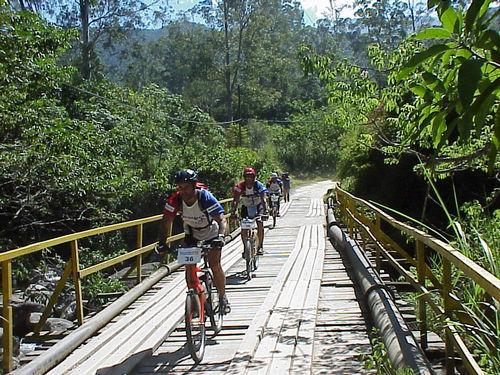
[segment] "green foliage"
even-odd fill
[[[498,167],[497,160],[500,143],[499,139],[500,127],[498,120],[499,88],[500,81],[498,74],[500,66],[497,61],[500,45],[500,38],[497,31],[489,28],[499,11],[490,10],[490,1],[477,0],[472,2],[466,11],[452,8],[448,1],[440,2],[437,8],[438,15],[443,27],[426,30],[414,36],[416,40],[431,39],[445,39],[444,42],[426,47],[420,44],[416,54],[407,61],[397,75],[400,80],[406,80],[409,88],[417,95],[413,102],[408,102],[413,108],[415,115],[410,122],[404,121],[406,114],[397,118],[402,122],[405,135],[403,146],[411,146],[424,140],[432,151],[432,156],[427,159],[427,166],[436,171],[444,171],[465,166],[475,166],[492,171]]]
[[[0,165],[2,169],[0,203],[5,208],[1,215],[0,242],[4,250],[73,231],[159,213],[164,199],[172,188],[172,177],[175,170],[186,167],[198,169],[205,180],[220,197],[228,196],[232,180],[240,177],[241,170],[248,164],[267,170],[266,162],[253,151],[227,148],[223,128],[200,110],[187,104],[181,97],[169,94],[167,90],[152,85],[135,92],[104,80],[69,84],[69,69],[57,66],[57,56],[64,48],[70,35],[49,27],[32,14],[4,11],[0,20],[5,31],[0,39],[4,56],[0,66],[2,89],[0,100],[3,106],[2,116]],[[17,65],[21,59],[36,75]],[[103,247],[101,257],[114,250]],[[16,45],[24,37],[24,49]],[[32,31],[39,38],[29,38]],[[24,51],[30,51],[30,59]]]
[[[366,355],[362,355],[362,359],[364,362],[364,368],[368,370],[377,369],[377,374],[384,375],[414,375],[415,373],[412,369],[408,367],[403,369],[394,369],[393,365],[390,360],[388,356],[387,349],[385,345],[381,340],[378,335],[378,330],[375,328],[373,328],[371,334],[372,354]]]
[[[171,92],[182,95],[187,101],[210,113],[220,122],[234,119],[267,118],[283,119],[292,111],[294,99],[313,99],[320,101],[324,96],[317,79],[304,77],[297,60],[297,54],[301,42],[313,44],[319,39],[333,40],[326,32],[316,34],[301,23],[302,14],[297,4],[263,1],[237,1],[203,1],[191,10],[190,15],[204,18],[204,24],[196,24],[188,20],[188,15],[170,23],[162,30],[162,36],[158,40],[143,46],[136,45],[132,59],[123,78],[131,87],[138,88],[146,82],[153,82],[162,87],[167,87]]]
[[[328,94],[329,111],[342,127],[337,165],[338,175],[352,188],[360,183],[365,170],[374,170],[373,177],[365,182],[366,190],[371,189],[371,197],[379,192],[387,177],[377,160],[384,157],[386,163],[395,164],[404,176],[402,161],[407,153],[420,161],[416,171],[424,174],[446,216],[449,232],[456,232],[457,246],[463,253],[495,274],[498,272],[498,212],[492,210],[498,203],[498,192],[494,191],[482,206],[477,201],[463,206],[466,218],[462,217],[457,225],[458,212],[453,216],[447,206],[453,197],[442,198],[437,191],[437,177],[453,176],[455,172],[465,169],[493,172],[498,171],[498,79],[498,31],[489,27],[499,12],[490,8],[490,2],[478,0],[471,3],[466,12],[451,7],[448,1],[435,2],[442,27],[430,29],[417,33],[415,37],[399,44],[396,50],[387,50],[387,43],[369,45],[370,67],[364,71],[350,62],[340,60],[334,55],[316,55],[310,47],[302,50],[302,61],[305,72],[316,74],[325,84]],[[468,278],[454,271],[453,280],[460,299],[465,301],[463,313],[472,318],[476,327],[455,323],[461,331],[466,332],[471,349],[480,357],[481,365],[493,373],[498,372],[498,356],[493,348],[498,348],[498,304],[489,297]],[[407,176],[402,181],[411,179],[407,169]],[[391,196],[391,207],[396,198]],[[456,206],[462,200],[455,198]],[[405,209],[410,204],[405,199]],[[437,41],[427,41],[430,37]]]
[[[92,300],[94,305],[101,305],[107,301],[103,300],[99,301],[96,297],[101,293],[118,292],[125,292],[127,289],[123,282],[118,279],[114,277],[107,277],[100,272],[90,275],[84,279],[82,284],[83,294],[83,298],[88,300]]]
[[[500,228],[500,209],[497,209],[490,213],[477,201],[472,201],[464,204],[461,208],[463,216],[460,215],[459,221],[465,244],[469,250],[467,250],[467,256],[473,260],[498,278],[500,278],[500,239],[498,235],[498,228]],[[492,194],[490,202],[494,202],[494,197]]]
[[[388,49],[393,49],[406,38],[409,30],[411,30],[410,19],[407,15],[409,10],[409,3],[404,1],[383,0],[371,1],[358,0],[353,3],[356,8],[355,15],[360,18],[359,27],[366,29],[367,38],[371,38],[370,42],[379,44],[384,46]]]
[[[153,26],[162,21],[165,16],[166,7],[158,2],[135,0],[109,0],[103,1],[83,0],[79,1],[67,0],[60,0],[30,1],[21,1],[21,7],[40,12],[44,16],[52,21],[57,20],[58,25],[64,28],[78,30],[79,34],[78,43],[74,43],[76,47],[68,55],[70,62],[79,68],[83,79],[97,78],[102,75],[103,67],[96,50],[98,43],[101,48],[113,51],[117,42],[127,37],[128,31],[134,28],[144,28]]]
[[[339,139],[344,130],[336,121],[336,118],[323,109],[314,109],[314,103],[310,102],[308,103],[294,103],[297,109],[297,113],[289,117],[288,122],[281,124],[273,124],[271,130],[271,139],[274,145],[278,158],[286,165],[286,169],[297,171],[328,171],[333,172],[338,153]]]

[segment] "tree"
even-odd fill
[[[388,51],[395,48],[405,39],[411,28],[408,18],[408,4],[403,1],[395,0],[373,0],[371,1],[356,1],[354,6],[357,7],[355,14],[360,20],[358,26],[363,34],[373,42],[385,47]]]
[[[99,41],[104,46],[110,48],[119,39],[125,37],[127,32],[135,28],[139,28],[162,21],[167,10],[160,0],[145,0],[141,1],[131,0],[51,0],[42,2],[38,0],[26,0],[22,3],[24,8],[38,11],[46,19],[54,21],[60,26],[67,29],[76,28],[80,30],[80,56],[78,64],[83,78],[88,80],[97,70],[97,65],[95,66],[97,60],[96,45]]]
[[[437,10],[442,27],[430,28],[419,33],[413,38],[418,41],[429,39],[435,41],[429,48],[420,44],[418,52],[407,61],[397,76],[401,80],[408,80],[410,90],[416,95],[413,104],[411,122],[404,121],[405,136],[402,146],[410,146],[423,140],[428,143],[433,154],[424,160],[434,173],[448,173],[468,167],[487,168],[491,172],[498,167],[497,160],[500,147],[500,113],[499,109],[500,97],[499,91],[500,83],[500,38],[497,30],[492,30],[490,26],[500,13],[498,9],[490,9],[490,0],[473,0],[466,11],[453,8],[449,1],[439,1],[429,0],[429,7],[437,6]],[[400,118],[407,118],[407,112],[402,112]]]
[[[264,8],[253,11],[242,31],[237,33],[239,23],[233,22],[225,34],[222,22],[215,17],[220,15],[209,3],[203,4],[206,24],[193,23],[185,17],[172,22],[161,30],[162,37],[146,46],[138,46],[134,51],[134,59],[127,70],[125,78],[132,88],[151,81],[183,96],[190,102],[199,106],[220,121],[229,121],[231,110],[234,118],[264,118],[285,119],[293,109],[293,101],[298,100],[306,101],[313,97],[317,103],[325,99],[317,78],[303,76],[297,56],[302,43],[325,46],[333,39],[325,28],[319,31],[303,26],[303,14],[297,4],[281,3],[277,1],[268,1],[257,4]],[[226,36],[229,36],[229,50],[225,47]],[[203,10],[195,8],[196,15]],[[230,64],[226,64],[229,51]]]
[[[239,81],[239,76],[242,66],[245,52],[252,48],[253,43],[258,34],[256,29],[252,28],[257,16],[260,15],[264,7],[265,0],[253,1],[243,0],[237,1],[221,0],[214,3],[210,0],[203,0],[195,8],[195,12],[202,16],[207,26],[211,29],[214,40],[214,45],[221,55],[219,60],[220,66],[221,79],[224,89],[224,96],[223,100],[225,104],[226,120],[232,121],[234,115],[233,96],[236,86]]]

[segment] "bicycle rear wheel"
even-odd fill
[[[220,310],[217,288],[213,282],[213,277],[211,273],[207,272],[205,282],[207,292],[208,290],[207,300],[205,305],[205,309],[210,320],[211,328],[214,332],[214,334],[218,334],[222,330],[223,316],[223,311]]]
[[[257,254],[256,253],[252,259],[253,266],[253,270],[256,271],[258,269],[259,259],[259,255]]]
[[[252,271],[253,266],[252,257],[252,243],[250,235],[246,238],[244,251],[246,266],[247,280],[251,280],[252,276]]]
[[[192,358],[198,364],[203,358],[205,347],[205,316],[201,311],[200,300],[197,294],[188,292],[185,304],[185,327],[187,339],[187,345]]]

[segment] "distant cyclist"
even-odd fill
[[[256,174],[254,169],[249,167],[245,169],[243,173],[244,181],[238,183],[232,190],[234,199],[231,215],[234,217],[240,200],[242,205],[241,210],[241,217],[257,218],[257,233],[259,241],[257,254],[262,255],[263,251],[264,230],[262,220],[263,215],[264,219],[268,214],[266,199],[267,199],[267,190],[266,186],[256,179]],[[247,234],[246,231],[240,235],[244,244],[245,242]]]
[[[213,248],[208,255],[209,265],[213,272],[214,282],[218,290],[220,307],[224,313],[230,313],[230,306],[225,293],[225,276],[220,263],[221,249],[224,244],[224,234],[226,230],[226,222],[223,208],[215,197],[203,184],[199,183],[196,172],[190,169],[182,169],[175,174],[175,182],[178,186],[178,190],[169,198],[163,210],[163,217],[160,225],[158,250],[161,252],[170,251],[166,244],[167,232],[178,212],[183,220],[185,235],[182,247],[192,247],[197,245],[197,241],[211,241]],[[186,281],[189,289],[195,286],[186,271]]]
[[[270,177],[266,184],[266,186],[268,190],[269,195],[276,194],[280,196],[282,195],[282,189],[283,185],[281,180],[278,177],[277,173],[271,173]],[[278,199],[278,216],[280,216],[279,210],[280,206],[280,203]]]
[[[291,183],[291,179],[288,172],[283,172],[282,176],[283,190],[284,201],[286,202],[290,201],[290,193]]]

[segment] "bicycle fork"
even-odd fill
[[[191,284],[192,284],[189,288],[187,293],[191,296],[195,295],[199,299],[200,303],[200,310],[199,312],[201,321],[204,321],[204,305],[206,297],[206,293],[203,289],[203,287],[198,276],[198,272],[202,270],[195,265],[186,265],[186,272],[188,272],[190,276]]]

